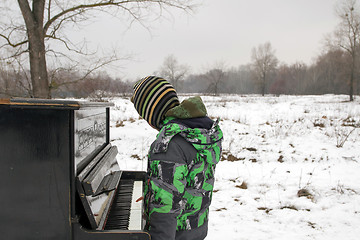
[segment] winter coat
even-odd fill
[[[185,119],[177,118],[173,116],[168,116],[165,120],[156,139],[151,145],[148,156],[148,163],[147,180],[144,193],[144,200],[146,220],[146,229],[150,234],[153,240],[200,240],[205,238],[207,234],[209,207],[211,202],[214,183],[215,166],[219,161],[221,153],[222,132],[217,121],[215,122],[206,116],[194,117],[193,111],[190,112]],[[202,100],[200,104],[195,98],[196,105],[202,105]],[[184,116],[183,113],[178,116]]]

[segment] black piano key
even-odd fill
[[[129,225],[130,211],[131,207],[132,193],[134,184],[134,180],[120,180],[120,182],[116,193],[110,210],[108,216],[104,229],[109,230],[113,229],[117,229],[126,230]]]

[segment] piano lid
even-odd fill
[[[115,104],[108,102],[95,102],[76,100],[51,99],[46,99],[24,98],[5,98],[0,100],[0,107],[2,106],[14,108],[31,108],[46,109],[50,109],[77,110],[81,108],[91,108],[106,107],[110,107]]]

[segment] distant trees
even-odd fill
[[[204,93],[208,94],[217,95],[223,93],[250,94],[256,93],[257,91],[252,77],[250,65],[242,65],[237,68],[233,68],[227,69],[224,63],[215,63],[212,67],[208,67],[203,73],[189,74],[184,83],[183,92],[188,93]]]
[[[344,84],[344,80],[349,79],[351,60],[349,54],[340,48],[332,50],[328,50],[317,57],[311,65],[299,62],[291,64],[281,64],[272,72],[271,77],[267,79],[267,93],[279,95],[282,94],[296,95],[305,94],[348,94],[348,85]],[[251,64],[246,65],[242,65],[236,68],[227,68],[216,65],[212,66],[202,73],[194,73],[186,76],[178,92],[218,94],[224,93],[247,94],[259,93],[259,87],[257,82],[253,78],[253,69]],[[49,76],[57,85],[52,92],[53,97],[90,97],[101,100],[105,97],[114,96],[125,95],[131,92],[131,84],[123,79],[115,79],[103,72],[89,75],[85,77],[75,69],[58,69],[55,71],[49,71]],[[9,96],[20,96],[27,97],[31,96],[31,85],[29,76],[29,72],[20,69],[4,62],[0,62],[0,97]],[[360,77],[356,74],[356,78]]]
[[[48,75],[47,60],[48,54],[58,57],[72,58],[66,52],[82,54],[90,54],[86,49],[85,43],[77,45],[72,43],[69,36],[65,30],[68,26],[80,26],[77,24],[87,22],[95,17],[97,12],[106,13],[116,16],[128,16],[131,21],[137,21],[144,25],[144,21],[152,14],[161,16],[165,9],[172,8],[177,8],[187,11],[191,11],[193,7],[192,0],[181,1],[177,0],[127,0],[123,1],[111,0],[82,0],[78,1],[62,0],[53,1],[51,0],[18,0],[17,2],[10,0],[2,0],[4,5],[1,6],[2,19],[0,30],[0,47],[10,55],[2,58],[14,58],[24,54],[28,54],[30,67],[32,92],[31,96],[38,98],[51,98],[51,91],[58,83],[50,83]],[[111,56],[96,62],[92,69],[86,71],[85,76],[94,69],[98,69],[108,63],[118,59],[116,55]],[[62,51],[58,51],[51,45],[47,43],[51,40],[62,44],[66,50]],[[20,9],[22,16],[22,21],[17,18],[18,11],[12,11],[10,15],[9,10],[14,10],[16,3]],[[74,65],[79,67],[79,62]]]
[[[344,84],[344,79],[348,79],[351,65],[351,58],[345,50],[339,48],[335,49],[330,49],[326,48],[323,53],[316,57],[313,63],[309,65],[302,62],[297,62],[290,64],[280,64],[277,68],[273,69],[266,79],[267,93],[279,95],[282,94],[295,95],[318,94],[348,94],[348,85]],[[222,69],[221,71],[215,66],[207,70],[203,73],[189,75],[185,81],[186,88],[183,89],[184,92],[207,93],[214,94],[225,93],[248,94],[259,93],[259,88],[258,81],[254,81],[254,69],[252,64],[239,66],[238,68]],[[220,81],[214,81],[217,79],[223,79]]]
[[[117,96],[126,96],[131,90],[132,83],[118,78],[114,79],[104,72],[98,72],[84,77],[83,74],[75,70],[67,69],[59,69],[56,71],[50,71],[49,77],[50,77],[56,81],[58,85],[52,92],[52,97],[59,98],[64,98],[68,97],[75,98],[90,98],[100,101],[106,98]],[[15,69],[10,63],[8,66],[1,62],[0,63],[0,98],[12,96],[15,97],[31,97],[32,92],[30,80],[30,73],[21,69]],[[69,82],[69,79],[75,80],[77,79],[81,79],[81,81],[75,81]]]
[[[275,50],[273,50],[270,42],[265,42],[267,43],[261,44],[257,47],[253,47],[251,56],[253,71],[255,78],[258,82],[260,86],[262,95],[264,96],[266,91],[266,81],[269,76],[269,74],[275,70],[278,63],[278,61],[275,55]]]
[[[346,80],[349,79],[349,75],[351,63],[350,62],[351,60],[349,55],[343,50],[338,48],[336,49],[330,49],[323,54],[318,56],[314,65],[309,68],[311,74],[310,79],[308,85],[314,89],[309,92],[312,94],[318,90],[324,91],[326,93],[334,93],[336,94],[343,93],[341,94],[348,93],[349,86],[346,84]]]
[[[323,48],[323,52],[315,58],[313,63],[309,65],[299,62],[278,65],[278,61],[272,48],[269,42],[260,45],[252,49],[251,61],[251,65],[245,65],[223,72],[229,78],[221,84],[222,88],[219,92],[234,93],[254,93],[258,92],[256,88],[260,85],[260,91],[263,96],[265,93],[278,94],[325,94],[329,93],[340,94],[348,94],[350,101],[354,100],[354,94],[360,94],[360,8],[357,0],[341,0],[336,8],[336,12],[340,20],[339,24],[333,33],[328,39],[328,44]],[[199,91],[199,82],[205,83],[201,77],[205,74],[193,75],[186,80],[188,85],[193,86],[194,91]],[[255,77],[255,81],[251,83],[251,76]],[[213,69],[208,72],[215,72],[215,69]],[[198,84],[192,83],[194,80]]]
[[[53,92],[53,96],[62,98],[66,97],[85,98],[90,98],[99,101],[101,101],[107,98],[115,96],[124,96],[130,92],[132,84],[126,81],[119,79],[114,79],[104,72],[99,72],[90,76],[88,76],[80,81],[76,81],[72,83],[65,84],[61,84],[62,82],[66,82],[68,78],[82,78],[82,75],[77,72],[66,70],[56,72],[57,83],[58,82],[60,83],[57,89]]]
[[[299,62],[295,62],[295,63],[290,65],[289,67],[290,79],[291,84],[288,85],[288,88],[293,89],[293,91],[295,91],[301,94],[305,94],[305,93],[307,89],[307,80],[306,82],[307,74],[307,67],[305,63]]]
[[[228,93],[247,94],[251,94],[258,93],[258,89],[256,89],[252,75],[251,67],[250,63],[246,65],[242,65],[237,68],[230,68],[227,72],[228,79],[227,80],[224,85],[225,92]]]
[[[159,72],[155,73],[168,80],[175,88],[179,92],[192,92],[207,93],[217,95],[220,93],[228,92],[227,89],[228,85],[229,73],[227,72],[225,64],[223,62],[219,62],[215,63],[212,67],[208,67],[206,71],[201,74],[189,75],[189,67],[185,65],[179,63],[174,55],[170,55],[165,58],[163,63],[160,68]]]
[[[0,97],[7,96],[46,97],[50,95],[54,97],[85,97],[89,96],[99,99],[120,93],[125,94],[131,91],[130,84],[122,79],[115,79],[107,75],[102,66],[114,60],[113,55],[106,59],[96,59],[93,65],[87,64],[88,68],[84,69],[79,62],[65,66],[46,67],[46,73],[34,74],[32,59],[30,62],[30,70],[24,56],[39,51],[34,61],[47,64],[48,56],[54,56],[58,59],[66,56],[65,52],[58,51],[52,47],[50,40],[57,41],[63,44],[67,50],[79,53],[85,53],[82,47],[72,43],[61,30],[70,24],[74,26],[83,21],[87,21],[89,10],[103,10],[104,5],[96,5],[105,3],[110,4],[126,4],[124,11],[131,15],[135,21],[140,21],[144,10],[155,11],[165,6],[181,8],[186,11],[191,9],[191,2],[196,0],[181,1],[177,0],[131,0],[127,1],[87,0],[76,1],[62,0],[53,1],[49,0],[20,0],[16,1],[4,0],[4,4],[0,8],[0,42]],[[187,66],[179,63],[174,55],[170,55],[165,58],[157,73],[171,82],[179,92],[192,92],[214,94],[226,93],[247,94],[260,93],[264,95],[268,93],[277,95],[284,94],[348,94],[351,102],[356,94],[360,93],[360,10],[356,0],[342,0],[336,8],[340,23],[328,39],[328,44],[321,49],[322,53],[315,57],[311,64],[306,64],[302,62],[288,63],[279,63],[270,41],[252,48],[251,60],[249,64],[230,68],[222,64],[215,64],[202,72],[190,72]],[[8,14],[7,10],[14,4],[23,7],[23,15],[18,18],[7,18]],[[31,34],[27,28],[31,28],[45,40],[35,43],[42,45],[37,47],[32,43]],[[80,4],[93,2],[97,8],[91,8],[81,9]],[[22,18],[27,16],[32,16],[25,24]],[[46,82],[46,88],[34,85]],[[45,46],[45,60],[41,57]],[[42,67],[37,66],[38,71],[43,71]],[[109,11],[108,5],[105,11]]]
[[[349,87],[348,93],[351,101],[353,101],[354,87],[354,83],[356,71],[359,63],[357,62],[360,56],[360,10],[356,0],[344,0],[338,4],[336,10],[337,15],[340,19],[340,23],[334,32],[334,36],[335,44],[346,52],[350,57],[350,70],[349,79],[347,83]]]
[[[26,78],[23,77],[25,76],[20,74],[17,70],[12,67],[14,66],[10,63],[12,62],[7,62],[1,61],[0,64],[0,97],[3,96],[27,96],[29,89],[28,83]]]
[[[277,70],[276,78],[272,83],[269,90],[271,94],[272,93],[278,95],[278,96],[282,94],[289,94],[289,89],[288,85],[292,83],[289,81],[290,77],[290,69],[288,65],[284,64],[282,65],[280,65]]]
[[[206,92],[212,94],[217,95],[221,92],[224,92],[226,84],[226,82],[228,78],[228,74],[226,70],[225,64],[222,62],[217,62],[214,67],[210,68],[207,72],[203,74],[203,78],[206,79],[206,83],[208,83],[204,86],[207,86]]]
[[[180,90],[182,86],[181,87],[181,83],[185,80],[186,75],[189,73],[189,69],[188,65],[180,64],[174,55],[168,55],[164,60],[163,64],[160,68],[159,72],[160,76],[166,79],[173,85],[176,90]]]
[[[31,85],[30,74],[28,70],[23,68],[22,64],[17,61],[18,59],[15,61],[8,61],[0,60],[0,97],[7,97],[11,96],[18,97],[28,97],[32,96],[32,89]]]
[[[222,69],[216,68],[214,69],[212,69],[205,73],[203,76],[207,81],[208,85],[206,92],[209,93],[216,95],[220,94],[219,93],[220,84],[223,83],[223,82],[226,77],[226,71],[225,73]]]

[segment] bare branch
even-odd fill
[[[93,13],[104,12],[120,19],[126,16],[126,21],[131,24],[135,22],[139,23],[147,29],[145,20],[153,19],[153,16],[160,17],[166,12],[170,14],[169,8],[176,8],[189,12],[193,10],[195,0],[81,0],[77,1],[59,0],[17,0],[17,3],[20,8],[23,21],[19,21],[11,16],[6,24],[0,27],[0,47],[6,51],[12,47],[17,51],[11,53],[11,57],[15,57],[20,56],[24,53],[29,53],[29,60],[31,72],[31,82],[35,97],[50,97],[47,65],[52,60],[55,66],[60,62],[64,64],[63,60],[68,61],[71,57],[63,53],[68,51],[76,53],[77,55],[88,56],[97,53],[97,51],[89,54],[85,40],[79,44],[71,42],[66,32],[62,32],[71,24],[77,26],[98,16],[91,17]],[[76,62],[71,63],[79,68],[86,69],[85,74],[80,80],[85,78],[101,68],[115,61],[120,60],[115,55],[107,59],[102,58],[88,68]],[[51,45],[52,39],[56,42],[60,42],[60,49],[66,51],[57,50],[58,45]],[[45,58],[50,55],[56,57],[47,59]],[[55,81],[54,85],[50,85],[50,88],[56,87]],[[51,76],[55,78],[55,72]],[[8,57],[2,57],[4,60]]]
[[[0,57],[0,60],[6,60],[4,61],[11,59],[16,58],[24,54],[24,53],[28,53],[28,52],[27,48],[26,50],[23,50],[19,48],[16,52],[6,57]]]
[[[90,4],[83,4],[72,7],[64,10],[53,17],[46,22],[44,26],[44,32],[46,33],[51,25],[58,20],[69,13],[73,12],[77,12],[77,14],[81,14],[85,12],[90,9],[100,9],[106,7],[114,7],[122,9],[129,13],[135,21],[140,21],[140,14],[135,11],[141,8],[140,4],[148,5],[152,3],[157,3],[159,7],[161,13],[164,5],[171,7],[180,9],[185,11],[189,11],[193,9],[194,5],[185,3],[190,1],[170,0],[132,0],[118,1],[110,0],[104,1],[98,0],[100,1]],[[130,4],[136,4],[136,7],[126,7]]]
[[[78,50],[74,48],[73,48],[69,45],[70,41],[69,40],[65,40],[61,38],[58,38],[54,36],[47,35],[46,38],[49,38],[59,41],[64,44],[64,45],[69,51],[74,52],[78,54],[85,55],[91,55],[90,53],[86,53],[82,52],[81,47],[80,50]]]
[[[9,38],[2,34],[0,34],[0,38],[1,37],[7,41],[7,44],[5,45],[10,45],[10,46],[15,48],[21,45],[28,43],[28,40],[25,40],[21,42],[17,43],[12,43]],[[1,45],[0,48],[2,47]]]
[[[51,5],[52,1],[50,0],[49,0],[48,5],[48,9],[47,14],[48,12],[47,17],[47,21],[49,21],[51,17]]]
[[[64,85],[70,84],[77,83],[84,80],[90,75],[96,71],[109,64],[116,61],[120,61],[118,60],[120,59],[112,57],[105,61],[99,60],[92,66],[86,70],[82,77],[78,78],[74,80],[68,81],[65,82],[52,85],[51,86],[52,89],[54,89],[54,85],[56,85],[56,89],[57,88]],[[74,67],[75,69],[78,67]]]

